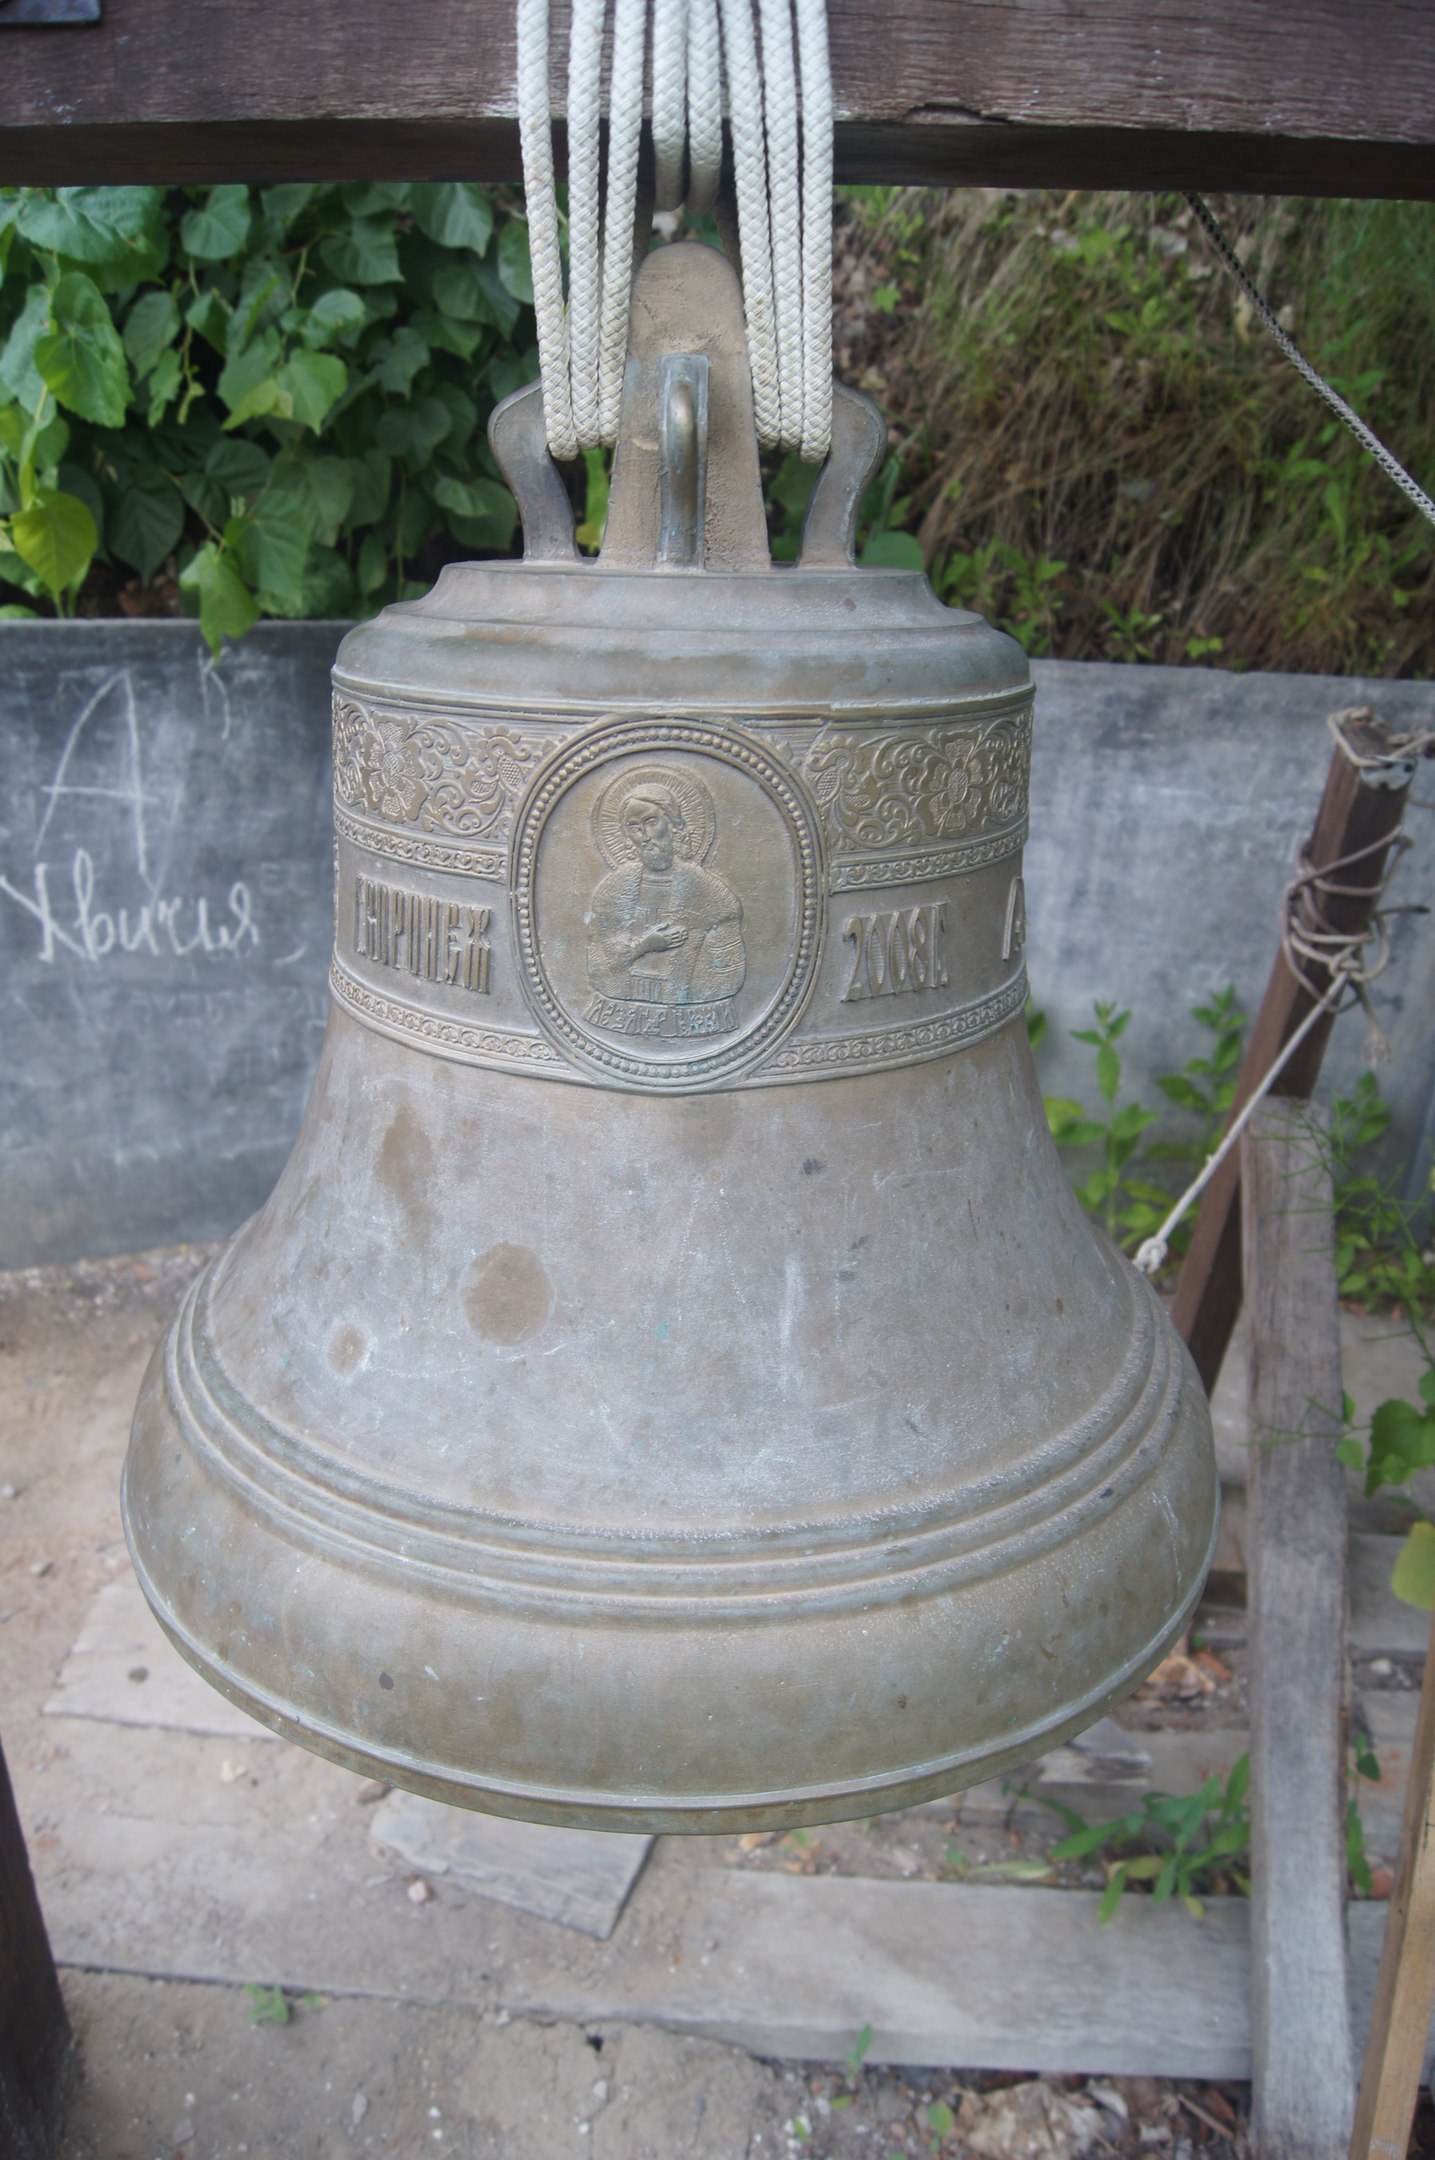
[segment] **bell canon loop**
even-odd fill
[[[915,1802],[994,1775],[1074,1732],[1141,1680],[1191,1613],[1213,1546],[1218,1492],[1207,1408],[1192,1366],[1154,1294],[1081,1213],[1050,1141],[1022,1018],[1031,677],[1013,640],[937,601],[919,572],[853,567],[854,518],[886,433],[869,402],[842,388],[796,565],[769,560],[739,286],[723,255],[686,242],[650,254],[637,279],[608,527],[600,558],[581,560],[535,384],[494,414],[493,444],[523,513],[526,559],[451,565],[431,593],[349,633],[334,668],[335,935],[329,1032],[300,1135],[272,1198],[199,1280],[144,1381],[125,1478],[124,1513],[139,1581],[182,1654],[264,1724],[349,1766],[448,1801],[559,1824],[694,1831],[813,1823]]]

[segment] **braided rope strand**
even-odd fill
[[[602,53],[608,0],[573,0],[567,94],[569,153],[568,165],[569,275],[568,353],[575,446],[584,450],[601,440],[599,400],[599,352],[601,309],[600,178],[599,167]]]
[[[801,77],[803,173],[802,184],[802,227],[803,423],[800,450],[804,462],[820,463],[827,458],[831,442],[833,388],[832,289],[833,215],[833,100],[825,0],[795,0]]]
[[[721,48],[717,0],[688,0],[687,111],[689,175],[688,210],[696,216],[711,211],[717,202],[723,155]]]
[[[616,0],[609,108],[609,141],[604,231],[599,372],[599,419],[601,440],[611,443],[617,438],[626,353],[633,265],[633,241],[647,27],[647,0]]]
[[[675,210],[684,198],[684,154],[686,142],[688,27],[689,0],[668,0],[668,4],[656,8],[653,16],[651,118],[655,169],[655,206],[660,211]]]
[[[549,0],[517,0],[517,102],[528,215],[529,243],[547,439],[554,456],[562,460],[578,454],[571,405],[561,250],[559,240],[549,98]]]
[[[801,198],[799,184],[799,134],[791,0],[759,0],[773,295],[778,355],[780,448],[799,449],[802,439],[803,366]]]
[[[762,447],[774,447],[780,439],[781,415],[772,275],[762,89],[750,0],[720,0],[723,51],[728,87],[745,304],[757,434]]]

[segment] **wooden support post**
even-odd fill
[[[1251,1939],[1254,2136],[1260,2160],[1335,2160],[1345,2152],[1354,2100],[1345,1920],[1345,1670],[1347,1619],[1345,1489],[1333,1446],[1341,1428],[1342,1397],[1328,1128],[1320,1111],[1267,1101],[1257,1112],[1243,1142],[1244,1249],[1249,1337],[1250,1458],[1248,1508],[1252,1849]]]
[[[1171,1306],[1172,1321],[1188,1345],[1208,1394],[1213,1390],[1242,1304],[1239,1154],[1233,1153],[1216,1173],[1203,1199]],[[1375,850],[1339,881],[1360,887],[1378,887],[1388,859],[1388,846],[1400,828],[1414,765],[1399,784],[1376,784],[1338,749],[1333,757],[1307,853],[1317,871],[1368,848]],[[1326,970],[1312,963],[1306,971],[1318,994],[1314,997],[1294,975],[1282,952],[1278,952],[1242,1064],[1228,1125],[1239,1113],[1274,1060],[1329,984]],[[1333,1022],[1329,1015],[1317,1023],[1279,1076],[1272,1093],[1286,1098],[1308,1098],[1313,1091]],[[1355,936],[1367,926],[1374,904],[1370,898],[1331,895],[1324,902],[1329,927]],[[1391,737],[1382,724],[1371,714],[1350,731],[1363,755],[1388,756]]]
[[[70,2031],[5,1763],[0,1752],[0,2151],[7,2160],[48,2160],[58,2145],[65,2075],[70,2052]]]
[[[1435,1631],[1432,1627],[1408,1776],[1399,1854],[1350,2149],[1350,2160],[1402,2160],[1407,2148],[1435,2000]]]

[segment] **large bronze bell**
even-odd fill
[[[182,1653],[264,1724],[346,1764],[445,1800],[559,1824],[697,1831],[830,1820],[948,1793],[1055,1744],[1140,1681],[1192,1610],[1213,1542],[1218,1494],[1207,1410],[1193,1369],[1151,1290],[1081,1215],[1049,1138],[1026,1037],[1022,874],[1033,689],[1021,650],[978,618],[942,607],[917,572],[852,567],[854,512],[885,435],[868,402],[844,391],[796,567],[769,561],[738,282],[721,254],[682,243],[654,252],[639,274],[607,539],[598,562],[580,560],[535,385],[495,415],[494,446],[523,509],[528,559],[451,566],[431,593],[349,633],[335,668],[336,943],[328,1040],[300,1136],[273,1197],[199,1281],[144,1382],[126,1475],[125,1514],[139,1581]]]

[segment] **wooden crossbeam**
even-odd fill
[[[830,0],[839,179],[1027,186],[1172,187],[1435,199],[1435,43],[1425,0],[1078,0]],[[514,95],[513,0],[434,0],[406,8],[381,0],[108,0],[99,23],[65,28],[0,27],[0,183],[42,184],[295,179],[515,179],[519,170]],[[566,40],[566,0],[554,0],[555,42]]]

